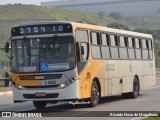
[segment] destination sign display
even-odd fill
[[[72,32],[72,28],[71,24],[46,24],[42,25],[34,25],[24,26],[16,27],[12,28],[11,34],[13,35],[11,36],[16,36],[31,35],[46,34],[62,33],[70,33]]]

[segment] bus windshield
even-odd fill
[[[74,45],[74,41],[72,36],[58,36],[60,37],[56,37],[36,38],[28,38],[12,40],[12,71],[15,72],[43,72],[62,71],[69,70],[74,68],[75,66],[75,62]]]

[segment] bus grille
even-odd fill
[[[56,79],[60,79],[62,76],[62,74],[49,74],[45,75],[35,75],[31,76],[33,75],[25,76],[19,76],[20,80],[45,80]]]

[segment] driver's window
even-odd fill
[[[87,62],[87,61],[89,54],[89,50],[88,46],[89,48],[88,43],[88,32],[85,30],[76,30],[76,42],[80,42],[81,44],[80,43],[81,47],[80,45],[81,49],[81,54],[82,52],[82,48],[85,50],[83,51],[84,53],[80,55],[82,55],[81,58],[82,56],[82,61],[80,62],[78,62],[78,72],[80,73],[84,68]]]

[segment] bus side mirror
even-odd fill
[[[83,53],[80,53],[84,51],[81,51],[81,44],[82,43],[78,42],[76,44],[76,48],[77,52],[76,50],[78,59],[79,62],[83,61],[82,60],[82,55],[81,54]],[[85,49],[83,48],[82,48],[83,50]]]
[[[9,53],[9,42],[6,42],[5,47],[5,53]]]

